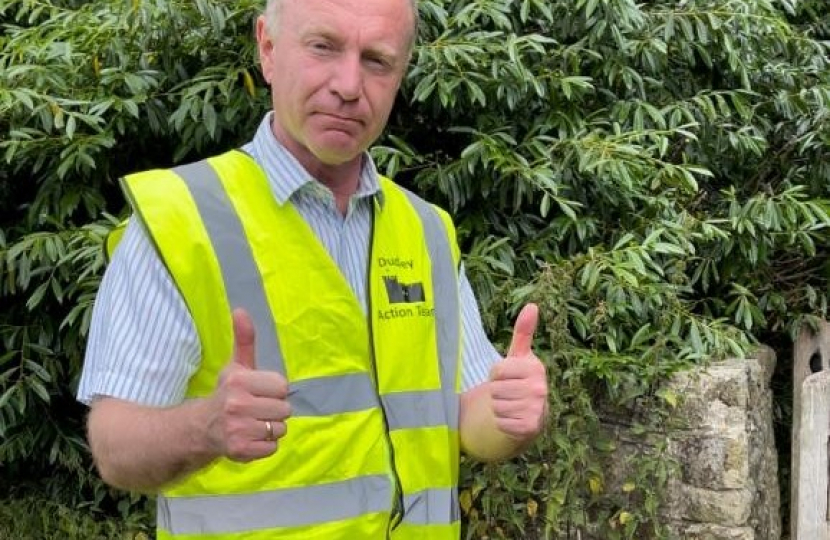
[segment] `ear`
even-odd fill
[[[273,57],[272,53],[274,46],[273,40],[267,29],[265,15],[260,15],[257,19],[255,29],[258,48],[258,55],[261,68],[265,81],[270,84],[274,68],[273,63]]]

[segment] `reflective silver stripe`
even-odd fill
[[[372,380],[367,373],[356,373],[341,376],[325,377],[297,381],[290,384],[289,399],[294,417],[325,416],[334,414],[364,410],[377,407],[378,403]]]
[[[199,496],[182,498],[174,497],[159,497],[159,527],[175,535],[233,533],[283,527],[295,527],[349,519],[376,512],[388,512],[393,489],[386,475],[373,475],[340,482],[249,494]]]
[[[458,370],[460,339],[460,307],[458,294],[458,277],[445,224],[438,213],[430,204],[407,190],[402,188],[421,219],[431,262],[438,356],[441,362],[442,384],[447,409],[457,409],[458,397],[455,392]],[[458,430],[458,415],[456,414],[448,424],[450,428]]]
[[[460,515],[457,489],[453,488],[439,489],[435,488],[403,496],[405,512],[403,522],[416,525],[439,524],[449,524],[460,520]]]
[[[417,392],[419,391],[390,393],[382,396],[382,401],[387,412],[387,419],[390,430],[394,430],[445,425],[452,425],[457,422],[458,412],[457,400],[451,400],[448,404],[445,399],[444,392],[440,390]]]
[[[459,430],[459,397],[456,391],[460,345],[460,311],[457,272],[445,224],[436,210],[427,202],[407,190],[402,189],[421,218],[431,264],[437,347],[437,353],[440,361],[442,389],[437,392],[417,392],[385,395],[382,400],[389,405],[385,408],[392,429],[393,421],[402,427],[445,424],[452,429]],[[460,520],[460,514],[457,487],[442,489],[432,489],[404,495],[404,522],[411,525],[449,524]]]
[[[251,316],[256,331],[256,359],[258,368],[286,374],[284,362],[276,332],[274,321],[264,288],[262,277],[257,267],[240,219],[229,199],[218,175],[206,160],[173,169],[184,181],[191,193],[216,254],[231,308],[245,308]]]
[[[432,266],[432,279],[438,342],[438,352],[442,365],[442,384],[445,389],[450,389],[454,392],[458,366],[460,311],[458,292],[457,274],[445,224],[437,212],[430,204],[407,190],[402,189],[419,215],[423,224],[425,236]]]

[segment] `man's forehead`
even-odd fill
[[[308,20],[309,23],[327,21],[332,23],[341,21],[348,22],[361,21],[365,24],[375,24],[387,27],[391,30],[404,26],[414,32],[415,16],[410,0],[283,0],[282,15],[293,15],[292,19]]]
[[[366,7],[351,9],[351,2],[340,0],[291,0],[296,7],[289,13],[284,12],[281,18],[282,31],[287,30],[301,36],[323,36],[339,41],[349,41],[356,39],[368,48],[375,49],[386,49],[392,54],[402,47],[405,51],[410,44],[409,38],[414,30],[411,16],[405,15],[409,0],[380,0],[384,3],[399,4],[404,8],[404,12],[389,7],[374,9]],[[368,0],[367,3],[379,4],[378,0]]]

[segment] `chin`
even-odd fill
[[[363,155],[364,149],[362,148],[341,148],[333,149],[329,147],[327,148],[320,148],[312,150],[315,157],[322,163],[326,165],[333,166],[341,165],[349,163]]]
[[[360,158],[361,154],[359,154],[349,157],[332,157],[323,159],[319,159],[324,165],[333,167],[345,165],[351,163],[356,160]]]

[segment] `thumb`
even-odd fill
[[[251,369],[256,369],[255,338],[255,329],[250,316],[243,308],[236,308],[232,314],[234,340],[233,363]]]
[[[518,357],[532,354],[531,349],[534,335],[538,321],[538,305],[531,303],[524,306],[517,317],[509,350],[506,357]]]

